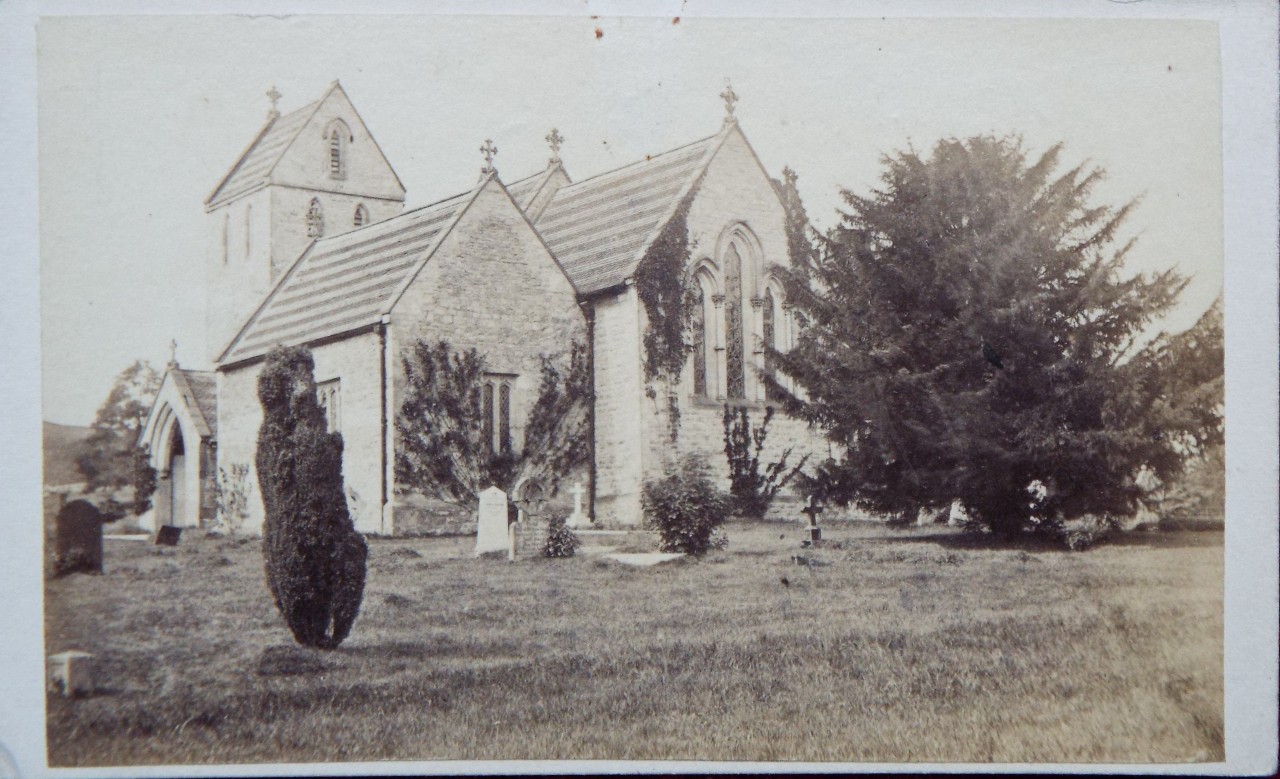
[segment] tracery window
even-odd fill
[[[694,284],[694,302],[692,308],[690,325],[692,341],[694,395],[699,396],[707,396],[707,352],[706,323],[708,319],[705,309],[706,301],[705,294],[700,283],[695,279]]]
[[[775,332],[775,301],[771,290],[766,287],[762,310],[762,339],[765,352],[764,358],[766,374],[772,379],[775,375],[774,369],[770,364],[769,351],[775,348],[776,339]],[[765,382],[765,400],[775,400],[776,392]]]
[[[487,375],[480,389],[479,409],[482,429],[481,433],[486,452],[491,453],[497,452],[508,453],[513,450],[512,421],[511,416],[513,375]]]
[[[486,382],[482,389],[482,439],[487,452],[493,452],[493,439],[494,427],[493,422],[494,400],[494,382]]]
[[[325,414],[326,427],[329,432],[340,432],[340,383],[338,379],[317,383],[317,395],[319,403]]]
[[[726,394],[729,399],[745,399],[745,365],[744,352],[742,260],[736,245],[731,243],[724,262],[725,305],[725,317],[726,331],[725,336],[727,385]]]
[[[353,223],[354,227],[361,227],[368,223],[368,214],[363,204],[357,204],[354,214]]]
[[[313,198],[310,203],[306,215],[307,237],[316,238],[322,237],[323,233],[323,215],[321,203],[318,198]]]
[[[498,428],[498,436],[499,450],[504,453],[510,453],[512,448],[511,436],[510,397],[510,384],[502,383],[499,389]]]

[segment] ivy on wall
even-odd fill
[[[634,277],[637,294],[644,308],[648,324],[643,337],[645,392],[650,399],[657,400],[656,383],[665,384],[667,419],[670,439],[673,443],[679,438],[680,410],[676,387],[692,346],[689,329],[693,307],[696,303],[693,287],[686,282],[685,274],[690,262],[692,246],[689,237],[687,215],[700,181],[696,181],[649,247],[638,264]]]

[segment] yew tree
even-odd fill
[[[1091,201],[1103,170],[1083,164],[1059,173],[1060,144],[1032,160],[1020,139],[982,136],[939,141],[926,157],[911,148],[884,157],[880,186],[864,197],[845,190],[839,224],[824,235],[812,234],[813,252],[800,252],[786,274],[789,297],[802,324],[793,350],[768,356],[804,390],[797,397],[771,382],[787,410],[825,430],[841,454],[818,467],[817,483],[829,498],[900,516],[959,501],[977,523],[1005,536],[1087,515],[1116,516],[1134,512],[1143,491],[1134,478],[1146,467],[1168,472],[1182,460],[1177,436],[1161,435],[1141,392],[1132,392],[1137,369],[1127,366],[1144,329],[1175,302],[1186,281],[1172,271],[1135,275],[1124,268],[1131,242],[1116,240],[1135,203],[1115,207]]]

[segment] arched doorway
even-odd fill
[[[170,516],[161,518],[164,524],[184,526],[188,524],[197,524],[186,521],[188,512],[186,490],[186,458],[185,445],[180,426],[175,422],[172,427],[167,468],[169,475],[170,505]]]

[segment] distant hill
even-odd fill
[[[92,428],[88,427],[64,425],[45,421],[43,425],[43,463],[44,475],[43,480],[45,485],[61,485],[82,482],[84,478],[77,469],[75,461],[80,444],[92,433]]]

